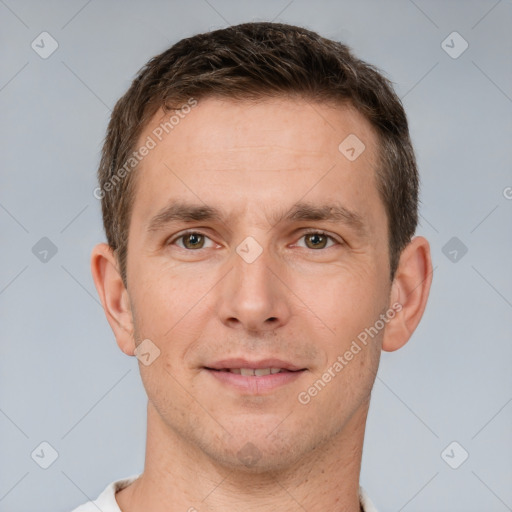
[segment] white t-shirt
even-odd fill
[[[115,481],[109,484],[96,500],[88,502],[71,511],[74,512],[122,512],[115,498],[116,492],[126,487],[140,476],[140,474]],[[377,510],[362,487],[360,485],[359,490],[360,502],[364,512],[377,512]]]

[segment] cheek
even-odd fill
[[[137,305],[139,326],[157,338],[166,337],[166,333],[170,334],[174,326],[179,325],[181,319],[185,318],[188,310],[201,298],[200,290],[190,281],[170,270],[159,267],[154,268],[149,261],[139,269],[133,292]]]
[[[175,271],[159,267],[152,272],[147,271],[138,275],[138,286],[134,291],[136,301],[134,320],[139,337],[137,341],[148,338],[156,344],[160,351],[159,362],[161,366],[158,370],[164,378],[162,382],[168,381],[169,385],[175,384],[168,374],[169,372],[181,381],[187,377],[186,373],[189,363],[187,359],[187,352],[194,348],[203,335],[205,322],[212,316],[211,308],[208,308],[208,292],[213,286],[210,272],[210,281],[196,273],[193,279],[188,271],[179,274]],[[142,366],[141,373],[146,370]],[[145,268],[150,268],[149,263]]]
[[[304,276],[298,276],[292,288],[304,302],[305,318],[310,318],[326,332],[327,345],[341,349],[362,331],[374,323],[387,304],[387,296],[389,292],[377,268],[371,265],[349,267],[340,266],[316,279],[304,279]]]

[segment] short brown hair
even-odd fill
[[[101,193],[103,221],[108,243],[117,256],[123,283],[127,285],[126,274],[128,234],[135,189],[133,173],[123,173],[123,180],[116,174],[130,157],[145,126],[160,108],[167,112],[191,98],[199,99],[211,96],[238,99],[260,99],[279,96],[297,96],[316,101],[351,105],[369,121],[378,135],[379,144],[377,178],[378,190],[387,212],[391,276],[393,280],[401,252],[415,234],[418,218],[418,191],[419,181],[415,157],[409,134],[407,118],[400,100],[393,90],[392,84],[375,67],[356,58],[348,47],[304,28],[280,23],[251,22],[185,38],[152,59],[141,69],[128,90],[117,103],[112,113],[103,147],[98,176]]]

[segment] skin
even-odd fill
[[[121,350],[130,356],[141,341],[148,338],[161,352],[151,365],[138,364],[148,397],[146,461],[143,475],[115,496],[122,512],[205,511],[359,511],[358,490],[364,433],[371,393],[382,350],[395,351],[407,342],[423,314],[430,288],[432,269],[428,241],[416,236],[402,253],[394,281],[390,282],[387,220],[384,205],[377,191],[375,172],[377,138],[370,124],[350,106],[333,106],[296,99],[275,98],[254,102],[206,98],[197,105],[143,160],[138,174],[128,241],[127,288],[123,286],[116,257],[105,243],[94,247],[91,262],[93,277],[107,317]],[[305,369],[295,380],[275,389],[245,393],[217,380],[203,366],[232,356],[249,359],[280,358]],[[306,406],[297,399],[299,393],[307,390],[350,346],[357,335],[374,324],[395,302],[403,307]],[[147,232],[149,220],[171,200],[215,206],[226,215],[225,221],[172,222],[158,231]],[[320,205],[337,202],[362,218],[363,233],[342,221],[275,221],[300,200]],[[356,134],[367,149],[352,163],[337,148],[349,134]],[[235,250],[250,235],[262,249],[260,257],[248,264]],[[163,112],[158,112],[140,136],[141,143],[164,118]],[[322,230],[333,239],[305,235],[305,229]],[[178,238],[189,228],[206,238]],[[257,460],[253,465],[240,455],[248,452]]]

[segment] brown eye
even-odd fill
[[[300,246],[306,249],[317,250],[328,249],[334,246],[339,246],[343,245],[343,242],[338,240],[333,236],[329,235],[322,231],[315,230],[303,233],[299,241],[299,246]]]
[[[205,248],[205,244],[207,240],[211,240],[207,236],[199,232],[194,232],[190,231],[181,235],[177,237],[173,240],[169,242],[169,245],[177,244],[180,248],[188,250],[201,249]]]
[[[204,236],[198,233],[189,233],[182,236],[183,241],[183,245],[188,249],[193,249],[202,248],[204,244]]]
[[[326,247],[327,242],[330,237],[324,234],[320,233],[311,233],[304,235],[308,248],[315,249],[322,249]]]

